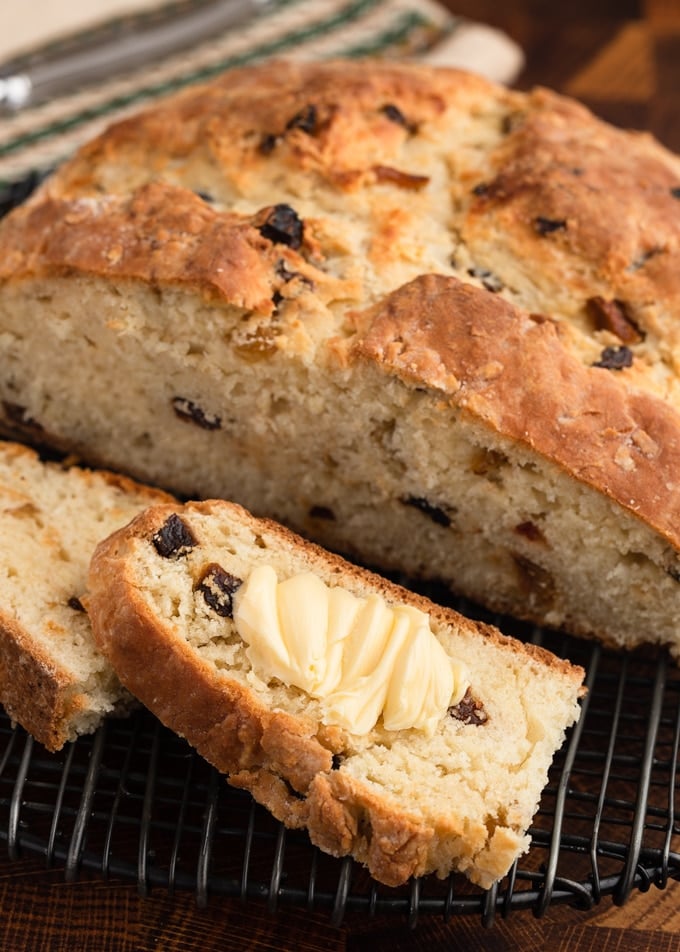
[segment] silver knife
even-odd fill
[[[134,32],[114,33],[82,47],[46,56],[24,69],[0,71],[0,112],[14,112],[75,91],[90,84],[122,76],[239,26],[261,13],[272,0],[217,0],[199,6],[187,13],[181,13]]]

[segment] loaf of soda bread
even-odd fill
[[[0,442],[0,531],[3,542],[0,553],[0,702],[10,716],[50,750],[57,750],[78,735],[94,731],[105,715],[126,710],[133,700],[94,643],[89,620],[82,603],[90,558],[99,540],[126,523],[143,508],[172,498],[116,475],[43,461],[31,450],[15,443]]]
[[[270,63],[232,71],[113,126],[67,163],[0,226],[0,413],[4,431],[66,449],[189,497],[231,498],[365,564],[439,580],[491,608],[628,647],[652,641],[680,654],[680,346],[680,161],[648,136],[612,128],[577,103],[542,89],[519,93],[457,71],[394,62]]]
[[[128,689],[170,728],[183,736],[234,785],[246,789],[289,827],[307,829],[313,842],[334,856],[353,855],[381,882],[395,886],[414,876],[460,870],[484,888],[503,875],[529,844],[527,833],[554,754],[578,714],[584,671],[536,646],[525,645],[341,560],[268,520],[257,520],[240,507],[221,500],[151,507],[98,546],[91,564],[86,602],[96,641]]]

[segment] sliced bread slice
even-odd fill
[[[494,628],[471,621],[322,550],[271,521],[257,519],[235,504],[215,500],[149,509],[99,545],[91,563],[87,603],[97,643],[129,690],[169,727],[181,735],[236,786],[246,789],[289,827],[306,827],[314,844],[336,856],[352,854],[378,881],[395,886],[414,876],[460,870],[484,888],[503,875],[530,843],[527,834],[553,757],[578,714],[584,671],[540,648],[506,637]]]
[[[0,701],[12,719],[20,724],[49,750],[57,750],[78,735],[95,730],[104,715],[126,707],[132,700],[93,641],[89,620],[80,600],[85,588],[89,560],[98,541],[127,522],[145,506],[172,498],[111,473],[42,461],[34,451],[15,443],[0,441],[0,531],[4,543],[0,548]]]

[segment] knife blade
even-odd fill
[[[201,6],[188,13],[169,18],[145,29],[97,40],[85,46],[41,59],[21,70],[0,72],[0,113],[12,113],[78,90],[88,85],[125,75],[177,53],[228,30],[242,25],[263,12],[272,0],[219,0]]]

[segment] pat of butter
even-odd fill
[[[279,582],[275,570],[269,565],[256,566],[234,597],[234,620],[238,633],[248,646],[247,654],[255,672],[265,680],[275,678],[301,689],[322,701],[326,720],[356,733],[367,733],[382,716],[386,730],[417,728],[431,733],[449,706],[460,702],[469,684],[464,666],[450,659],[430,628],[428,615],[409,605],[390,606],[376,593],[362,599],[339,587],[329,588],[319,577],[308,571]]]

